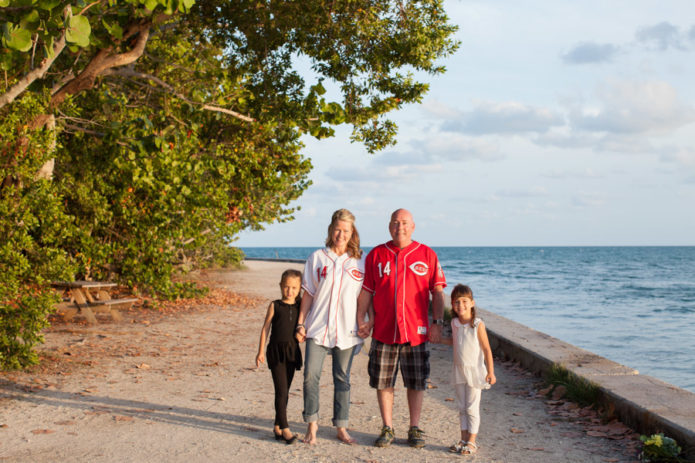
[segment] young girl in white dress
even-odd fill
[[[497,381],[494,372],[493,357],[484,323],[481,319],[476,317],[476,309],[471,288],[465,285],[460,284],[455,286],[451,294],[452,314],[452,338],[442,338],[442,343],[454,346],[452,380],[455,390],[459,411],[461,433],[460,441],[450,447],[450,451],[466,455],[475,454],[478,449],[476,441],[480,423],[480,401],[482,389],[487,389]]]

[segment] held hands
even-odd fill
[[[432,324],[430,328],[429,341],[433,343],[440,344],[444,343],[443,342],[442,335],[442,328],[440,325],[436,324]]]
[[[306,339],[306,330],[304,326],[298,326],[295,332],[295,336],[296,340],[300,343],[304,342]]]
[[[373,328],[373,324],[374,324],[372,320],[370,320],[365,322],[359,323],[358,328],[358,334],[362,339],[366,338],[370,336]]]

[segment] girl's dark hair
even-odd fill
[[[463,297],[467,297],[473,300],[474,298],[472,289],[468,285],[458,284],[453,288],[451,295],[452,307],[453,312],[453,304],[454,300]],[[474,328],[474,323],[476,316],[476,308],[474,305],[471,309],[472,318],[471,316],[470,326]]]
[[[297,278],[302,279],[302,274],[300,271],[293,269],[286,269],[282,274],[280,283],[281,285],[285,283],[288,278]]]

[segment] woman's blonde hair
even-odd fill
[[[331,221],[328,227],[328,235],[325,244],[328,248],[332,248],[334,244],[332,236],[334,230],[340,220],[345,221],[350,223],[352,227],[352,235],[347,245],[347,251],[348,255],[357,259],[361,258],[363,252],[360,248],[360,240],[358,231],[355,225],[355,217],[348,209],[339,209],[333,213]]]

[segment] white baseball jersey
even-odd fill
[[[364,277],[364,259],[357,259],[349,257],[347,253],[339,256],[328,248],[314,251],[306,261],[304,270],[302,288],[314,299],[305,321],[306,337],[314,339],[317,344],[331,348],[336,346],[342,350],[364,342],[357,334],[358,328],[356,320],[357,306],[357,298],[361,290]]]

